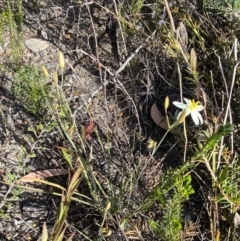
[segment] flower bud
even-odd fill
[[[111,207],[111,202],[108,202],[106,207],[105,211],[108,211]]]
[[[168,109],[169,105],[169,97],[167,96],[166,95],[164,105],[165,111]]]
[[[53,80],[55,84],[58,84],[58,77],[57,72],[54,72],[53,75]]]
[[[182,111],[178,119],[178,123],[180,124],[184,122],[187,115],[187,111],[183,110],[185,111]]]
[[[59,52],[59,64],[61,69],[63,69],[65,65],[64,58],[64,56],[62,52]]]
[[[46,70],[45,66],[42,65],[42,68],[45,75],[47,78],[49,75],[47,69]]]

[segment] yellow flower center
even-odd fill
[[[197,110],[196,109],[200,103],[200,101],[190,100],[190,102],[189,107],[191,111]]]

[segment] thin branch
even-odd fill
[[[172,30],[175,34],[176,31],[173,19],[171,12],[169,7],[168,2],[167,0],[164,0],[165,5],[166,9],[167,12],[171,23]]]
[[[125,61],[118,69],[115,73],[113,73],[105,66],[99,61],[98,63],[100,67],[100,68],[104,68],[110,75],[111,77],[110,79],[105,81],[99,88],[92,93],[91,92],[91,97],[82,105],[75,110],[75,112],[82,109],[85,106],[89,105],[92,100],[92,98],[96,96],[103,88],[103,86],[106,86],[113,78],[118,76],[126,67],[130,62],[144,46],[155,34],[156,33],[156,29],[152,34],[152,35],[147,38],[144,43],[139,46]],[[81,49],[77,49],[79,50],[74,50],[69,52],[81,52],[89,57],[96,62],[99,60],[94,56],[88,53]],[[75,71],[72,65],[68,62],[68,64],[73,71],[74,73]],[[122,88],[116,87],[120,89]]]

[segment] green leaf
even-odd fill
[[[154,220],[150,219],[149,218],[148,222],[151,228],[154,232],[154,233],[158,233],[159,229],[160,230],[159,226]]]
[[[213,134],[206,142],[203,148],[202,147],[202,152],[206,152],[214,148],[216,144],[220,141],[222,137],[226,136],[232,132],[234,127],[233,125],[228,123],[228,124],[219,127],[216,133]]]
[[[62,152],[65,159],[69,165],[72,170],[72,161],[70,156],[67,152],[65,148],[62,148]]]
[[[219,180],[218,178],[219,183],[221,183],[226,180],[229,168],[229,164],[228,164],[224,167],[225,168],[221,170],[219,176]]]

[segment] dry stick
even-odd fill
[[[120,30],[122,41],[123,41],[125,54],[127,55],[128,52],[127,51],[126,43],[123,33],[121,23],[118,16],[118,11],[116,1],[114,0],[113,3],[114,1],[114,6],[117,18],[118,24]]]
[[[92,1],[89,2],[87,2],[79,4],[78,7],[82,8],[83,7],[87,5],[91,5],[95,3]],[[50,9],[57,10],[63,10],[63,7],[56,6],[54,7],[50,7]],[[67,7],[69,8],[67,9],[72,9],[76,7],[77,6],[72,5]]]
[[[137,109],[135,104],[131,96],[130,96],[125,88],[119,80],[118,81],[117,75],[123,71],[129,63],[134,57],[144,46],[154,35],[155,35],[156,31],[155,29],[154,31],[151,36],[150,36],[146,39],[144,43],[139,46],[126,60],[119,68],[114,74],[109,70],[108,71],[107,67],[100,63],[99,58],[97,58],[94,56],[89,54],[83,50],[76,50],[71,52],[74,52],[79,51],[86,55],[87,55],[95,61],[97,61],[99,68],[104,68],[111,76],[113,80],[117,81],[119,85],[123,88],[124,92],[128,95],[135,109],[138,121],[139,127],[140,125],[140,121]],[[106,80],[106,81],[102,83],[102,86],[92,93],[90,98],[81,106],[75,110],[74,115],[75,115],[77,111],[82,109],[85,105],[86,106],[90,104],[92,99],[110,82],[110,80]],[[113,12],[108,9],[104,8],[102,9],[104,9],[111,13],[117,17]],[[70,65],[69,65],[71,69],[75,72],[73,67]],[[121,89],[118,87],[117,87],[117,88]],[[140,131],[141,133],[141,128]]]
[[[237,68],[239,64],[238,59],[238,40],[239,39],[235,38],[234,43],[234,59],[237,64],[238,61],[238,64],[234,69],[234,75],[233,80],[235,83],[235,80]],[[231,155],[233,159],[234,153],[234,138],[233,133],[232,131],[230,138],[231,136],[231,143],[232,155]],[[229,105],[229,116],[230,122],[232,125],[232,113],[230,107],[230,102]],[[234,85],[234,84],[233,82],[230,90],[230,97],[232,97],[232,93]]]
[[[159,162],[158,160],[158,163],[154,168],[149,174],[149,176],[155,175],[154,174],[154,173],[159,166],[162,165],[163,161],[166,160],[167,155],[173,150],[179,141],[180,140],[177,140],[164,155],[160,160]],[[139,176],[139,180],[142,176],[142,173],[145,171],[146,167],[149,163],[148,161],[142,170]],[[152,155],[150,158],[150,161],[153,157]]]
[[[107,117],[109,117],[109,112],[107,103],[106,90],[103,80],[102,75],[102,69],[100,65],[100,62],[98,50],[98,42],[96,32],[95,30],[93,21],[89,6],[87,4],[87,8],[91,22],[92,27],[94,36],[95,46],[96,52],[95,50],[96,57],[98,68],[100,79],[100,80],[102,84],[102,88],[104,93],[105,101],[105,106],[107,113]]]
[[[100,67],[105,69],[111,76],[112,79],[118,83],[121,87],[121,88],[117,87],[120,89],[122,88],[127,95],[129,96],[129,98],[133,104],[133,105],[135,109],[138,122],[140,128],[140,121],[137,109],[135,104],[131,96],[130,96],[125,88],[122,83],[118,80],[117,76],[124,70],[129,63],[144,46],[155,34],[156,33],[156,29],[152,34],[152,35],[147,38],[144,43],[139,46],[126,60],[119,68],[115,73],[113,73],[105,66],[99,61],[98,63]],[[94,97],[103,89],[103,87],[107,85],[110,81],[111,80],[106,80],[99,88],[92,93],[90,98],[82,105],[75,110],[74,115],[75,115],[77,111],[82,109],[85,106],[89,105]],[[79,49],[80,50],[75,50],[76,52],[79,51],[88,56],[95,61],[98,61],[96,57],[92,55],[89,54],[83,50]],[[70,65],[69,65],[71,69],[75,72],[73,67]]]
[[[213,90],[213,97],[216,107],[217,112],[219,116],[218,117],[220,116],[221,120],[222,119],[221,115],[219,115],[220,112],[218,104],[216,98],[216,94],[213,78],[213,74],[211,70],[210,72],[211,78],[211,82]],[[206,110],[207,109],[204,109],[204,112],[207,117]],[[212,115],[213,115],[213,113],[212,111]],[[228,97],[228,92],[227,95]],[[209,102],[209,97],[208,100]],[[211,110],[214,111],[213,109]],[[211,105],[211,102],[210,103]]]
[[[166,9],[167,12],[170,20],[173,33],[176,33],[176,30],[173,19],[169,6],[167,0],[164,0],[165,5]],[[178,62],[177,63],[177,68],[179,77],[180,91],[181,102],[183,101],[182,88],[182,80],[180,66]],[[185,140],[184,157],[184,163],[186,159],[187,145],[188,140],[187,138],[186,129],[186,125],[184,121],[184,134]]]
[[[230,107],[231,102],[233,89],[235,83],[236,77],[237,68],[240,62],[238,61],[237,56],[237,49],[238,41],[235,37],[234,44],[234,60],[237,62],[233,70],[233,74],[232,81],[229,94],[228,95],[228,101],[225,115],[223,123],[223,125],[226,125],[228,114],[229,116],[229,120],[232,125],[232,121],[231,106]],[[218,161],[217,168],[221,167],[220,166],[221,157],[223,148],[223,138],[222,136],[220,147],[221,146],[222,148],[220,148],[218,156]],[[231,148],[232,152],[231,156],[233,159],[234,153],[234,148],[233,141],[234,143],[233,133],[231,133]],[[228,94],[227,86],[225,78],[224,78],[226,91]],[[223,75],[223,73],[222,66],[220,64],[220,68]],[[222,76],[224,77],[224,75]]]
[[[17,181],[18,176],[19,178],[19,173],[18,175],[17,173],[16,180],[13,181],[10,186],[8,190],[4,196],[2,201],[0,205],[0,209],[3,209],[1,208],[5,205],[7,198],[7,197],[11,192],[13,188],[14,188]],[[3,182],[4,184],[6,183],[4,182]]]
[[[18,176],[19,178],[19,174],[17,174],[14,181],[11,184],[7,192],[4,196],[2,202],[0,204],[0,209],[2,209],[2,208],[5,204],[7,200],[7,196],[10,194],[12,190],[15,186],[15,184],[19,181]],[[30,152],[31,154],[37,144],[37,141],[32,144],[34,145],[32,145],[28,143],[31,148],[31,151]],[[30,157],[29,156],[31,155],[27,155],[25,159],[24,160],[25,164],[27,161]],[[6,183],[4,182],[3,182],[1,183]]]
[[[119,68],[116,72],[115,74],[117,75],[124,70],[129,63],[140,50],[141,49],[142,49],[145,43],[149,42],[150,39],[155,35],[156,31],[155,29],[151,36],[148,37],[143,44],[140,45],[126,60]]]
[[[104,10],[108,13],[111,13],[114,17],[118,19],[119,18],[113,11],[108,8],[103,6],[95,1],[94,4],[95,4]],[[128,22],[125,18],[121,17],[120,20],[121,21],[125,23],[126,25],[132,29],[134,29],[134,27],[132,23]]]
[[[232,81],[230,89],[228,101],[226,110],[226,114],[224,120],[224,124],[226,124],[227,118],[228,113],[229,115],[230,122],[232,125],[232,120],[231,109],[230,105],[232,97],[233,90],[234,84],[235,86],[236,76],[237,68],[240,63],[237,58],[237,53],[238,39],[235,38],[234,43],[235,43],[234,50],[234,57],[236,62],[233,73]],[[232,141],[232,151],[233,149],[233,140]],[[233,135],[232,138],[233,139]]]
[[[211,170],[214,176],[216,176],[216,174],[220,167],[221,159],[222,152],[224,147],[223,143],[224,141],[224,137],[222,137],[221,140],[220,144],[218,148],[217,165],[216,162],[216,157],[214,153],[212,157],[214,163]],[[214,206],[212,214],[213,216],[212,221],[213,219],[213,228],[214,226],[213,232],[215,233],[219,232],[219,216],[217,211],[215,210],[218,210],[218,206],[217,202],[213,203]],[[220,69],[225,87],[227,95],[228,99],[229,97],[228,89],[227,85],[226,80],[222,67],[220,56],[218,56],[218,60]],[[219,109],[215,94],[215,91],[213,78],[212,71],[210,71],[211,75],[212,86],[214,91],[213,93],[214,99],[215,104],[218,111],[219,111]],[[217,195],[216,191],[217,191],[215,187],[214,193],[215,191],[215,196]],[[230,113],[230,120],[232,119]],[[226,117],[227,115],[227,111],[225,116]],[[213,184],[214,185],[215,185],[214,181]],[[214,125],[217,126],[217,124]],[[216,129],[215,131],[217,131]],[[225,126],[225,123],[224,124]],[[215,151],[215,148],[214,149]]]
[[[237,52],[238,40],[239,39],[235,38],[234,43],[234,59],[236,62],[236,63],[234,67],[232,79],[231,85],[229,93],[227,107],[226,106],[226,111],[223,123],[223,125],[226,125],[227,119],[229,114],[229,120],[232,125],[232,120],[231,109],[230,105],[232,97],[233,90],[234,84],[235,86],[236,76],[237,68],[240,63],[237,58]],[[233,133],[231,133],[231,149],[232,151],[231,156],[233,159],[234,153],[234,140]],[[217,168],[219,168],[220,164],[221,155],[222,153],[223,147],[222,147],[219,152],[218,157],[218,164]],[[222,146],[223,146],[223,138],[222,136],[221,145]]]
[[[218,61],[220,69],[224,84],[227,96],[229,98],[228,88],[225,76],[223,70],[221,62],[220,56],[218,56]]]
[[[187,147],[188,141],[186,127],[186,123],[184,120],[183,124],[184,132],[185,143],[184,150],[184,155],[183,159],[185,163],[186,160]],[[181,102],[183,102],[182,89],[182,77],[179,63],[177,61],[177,67],[179,79],[180,90]]]
[[[168,2],[167,0],[164,0],[165,5],[166,9],[167,12],[171,23],[172,30],[175,34],[176,31],[173,19],[171,12],[169,7]]]
[[[122,47],[124,51],[125,56],[128,56],[128,52],[127,50],[126,43],[123,33],[121,24],[118,12],[119,12],[118,10],[116,1],[115,0],[113,1],[114,9],[116,14],[116,18],[118,23],[119,30],[121,35],[121,38],[123,43],[123,47]],[[116,89],[117,87],[115,83],[115,101],[117,104],[117,93]],[[130,65],[128,64],[129,69],[130,77],[132,77]],[[118,40],[117,42],[117,46],[118,50],[120,49],[119,42]],[[117,62],[121,63],[121,59],[120,61]]]
[[[221,62],[220,56],[218,56],[218,60],[220,69],[224,84],[226,93],[227,94],[227,98],[229,99],[229,95],[228,88],[225,76],[223,70]],[[220,167],[221,159],[223,147],[224,137],[222,137],[221,140],[220,145],[218,149],[219,149],[217,161],[217,167],[216,165],[217,171]],[[213,84],[213,79],[212,81],[212,86]],[[221,120],[223,123],[222,117]],[[215,95],[214,93],[214,97],[215,99]],[[222,107],[223,109],[223,105],[222,103]],[[223,124],[225,125],[224,122]]]

